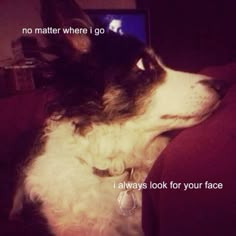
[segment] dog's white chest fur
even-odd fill
[[[122,190],[116,187],[118,183],[128,181],[128,175],[127,168],[135,168],[134,179],[135,182],[143,182],[156,156],[166,145],[168,141],[164,138],[159,140],[157,149],[157,141],[150,144],[145,143],[145,135],[140,136],[137,132],[116,126],[110,127],[103,125],[95,128],[85,136],[81,136],[73,133],[74,126],[67,122],[56,124],[53,122],[49,125],[48,138],[44,153],[33,160],[26,170],[25,189],[30,198],[42,202],[42,206],[41,210],[48,220],[53,232],[57,235],[76,236],[79,232],[82,235],[141,235],[141,190],[132,191],[138,204],[134,214],[128,217],[122,216],[119,212],[118,196]],[[94,173],[94,168],[101,170],[109,170],[110,176],[99,176]]]

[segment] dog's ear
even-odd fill
[[[47,28],[50,27],[60,29],[59,34],[46,34],[49,41],[50,51],[58,55],[66,57],[71,57],[85,53],[89,51],[91,44],[90,38],[88,33],[72,34],[66,33],[62,30],[69,27],[76,28],[82,28],[87,29],[94,26],[89,17],[86,15],[75,1],[76,0],[41,0],[41,16],[43,24],[43,27]]]

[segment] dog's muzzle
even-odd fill
[[[220,96],[218,97],[223,98],[227,91],[229,87],[228,83],[222,80],[216,79],[212,79],[210,80],[201,80],[200,83],[207,86],[212,89],[216,91],[216,93]]]

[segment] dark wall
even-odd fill
[[[138,0],[137,3],[138,8],[143,8],[149,10],[150,16],[151,39],[152,45],[163,59],[165,63],[174,68],[187,70],[190,71],[196,71],[203,67],[211,65],[218,65],[227,63],[236,59],[236,0],[200,0],[196,1],[186,0]]]

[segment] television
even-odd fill
[[[113,10],[109,9],[104,10],[95,9],[97,10],[86,10],[86,12],[92,20],[94,24],[95,27],[100,28],[104,28],[106,32],[107,31],[112,31],[116,33],[123,34],[131,35],[137,38],[146,44],[149,44],[149,23],[148,12],[144,10],[128,9],[117,10]]]

